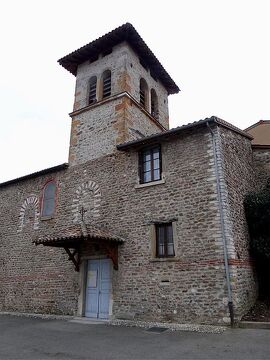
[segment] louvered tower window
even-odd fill
[[[145,106],[145,94],[143,90],[141,88],[140,90],[140,102],[143,106],[144,108]]]
[[[147,111],[148,105],[148,86],[145,80],[145,79],[142,78],[140,81],[140,103]]]
[[[111,72],[112,71],[108,70],[104,72],[102,77],[103,81],[103,94],[102,98],[106,98],[110,96],[111,94]]]
[[[151,114],[154,118],[158,119],[159,115],[158,106],[158,100],[156,92],[154,89],[151,89]]]
[[[98,77],[94,76],[90,78],[89,85],[89,105],[92,104],[97,101],[96,94],[97,82],[97,78]]]

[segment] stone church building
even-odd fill
[[[0,184],[0,311],[65,314],[95,318],[134,318],[140,320],[172,321],[185,323],[211,323],[220,324],[240,319],[255,302],[257,294],[256,278],[248,248],[248,235],[243,206],[243,198],[248,192],[264,185],[269,172],[270,146],[252,148],[252,135],[214,116],[169,130],[168,95],[180,92],[178,87],[133,27],[127,23],[59,60],[60,64],[76,77],[75,101],[72,113],[69,162]]]

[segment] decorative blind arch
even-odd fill
[[[80,185],[77,189],[75,193],[75,197],[73,199],[72,209],[73,217],[73,222],[76,223],[81,222],[81,218],[80,211],[82,207],[87,211],[85,215],[86,222],[90,221],[89,220],[98,218],[100,215],[100,210],[99,210],[101,203],[101,192],[98,184],[91,180]]]
[[[22,232],[23,228],[26,224],[28,222],[33,222],[33,228],[34,230],[38,229],[39,225],[39,214],[40,216],[39,207],[39,199],[36,195],[32,194],[31,194],[24,200],[22,205],[21,206],[19,216],[19,224],[17,232]],[[27,220],[27,212],[30,212],[30,215]]]

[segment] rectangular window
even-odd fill
[[[161,155],[160,146],[154,146],[156,147],[149,148],[144,150],[140,152],[139,157],[140,181],[141,184],[159,180],[161,179]]]
[[[167,223],[165,224],[157,224],[155,225],[156,229],[156,257],[171,257],[175,256],[174,246],[173,239],[173,230],[172,223]]]

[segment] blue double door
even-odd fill
[[[87,267],[86,293],[85,310],[85,316],[90,318],[94,318],[107,319],[109,316],[109,311],[111,291],[111,259],[97,259],[95,260],[88,260]]]

